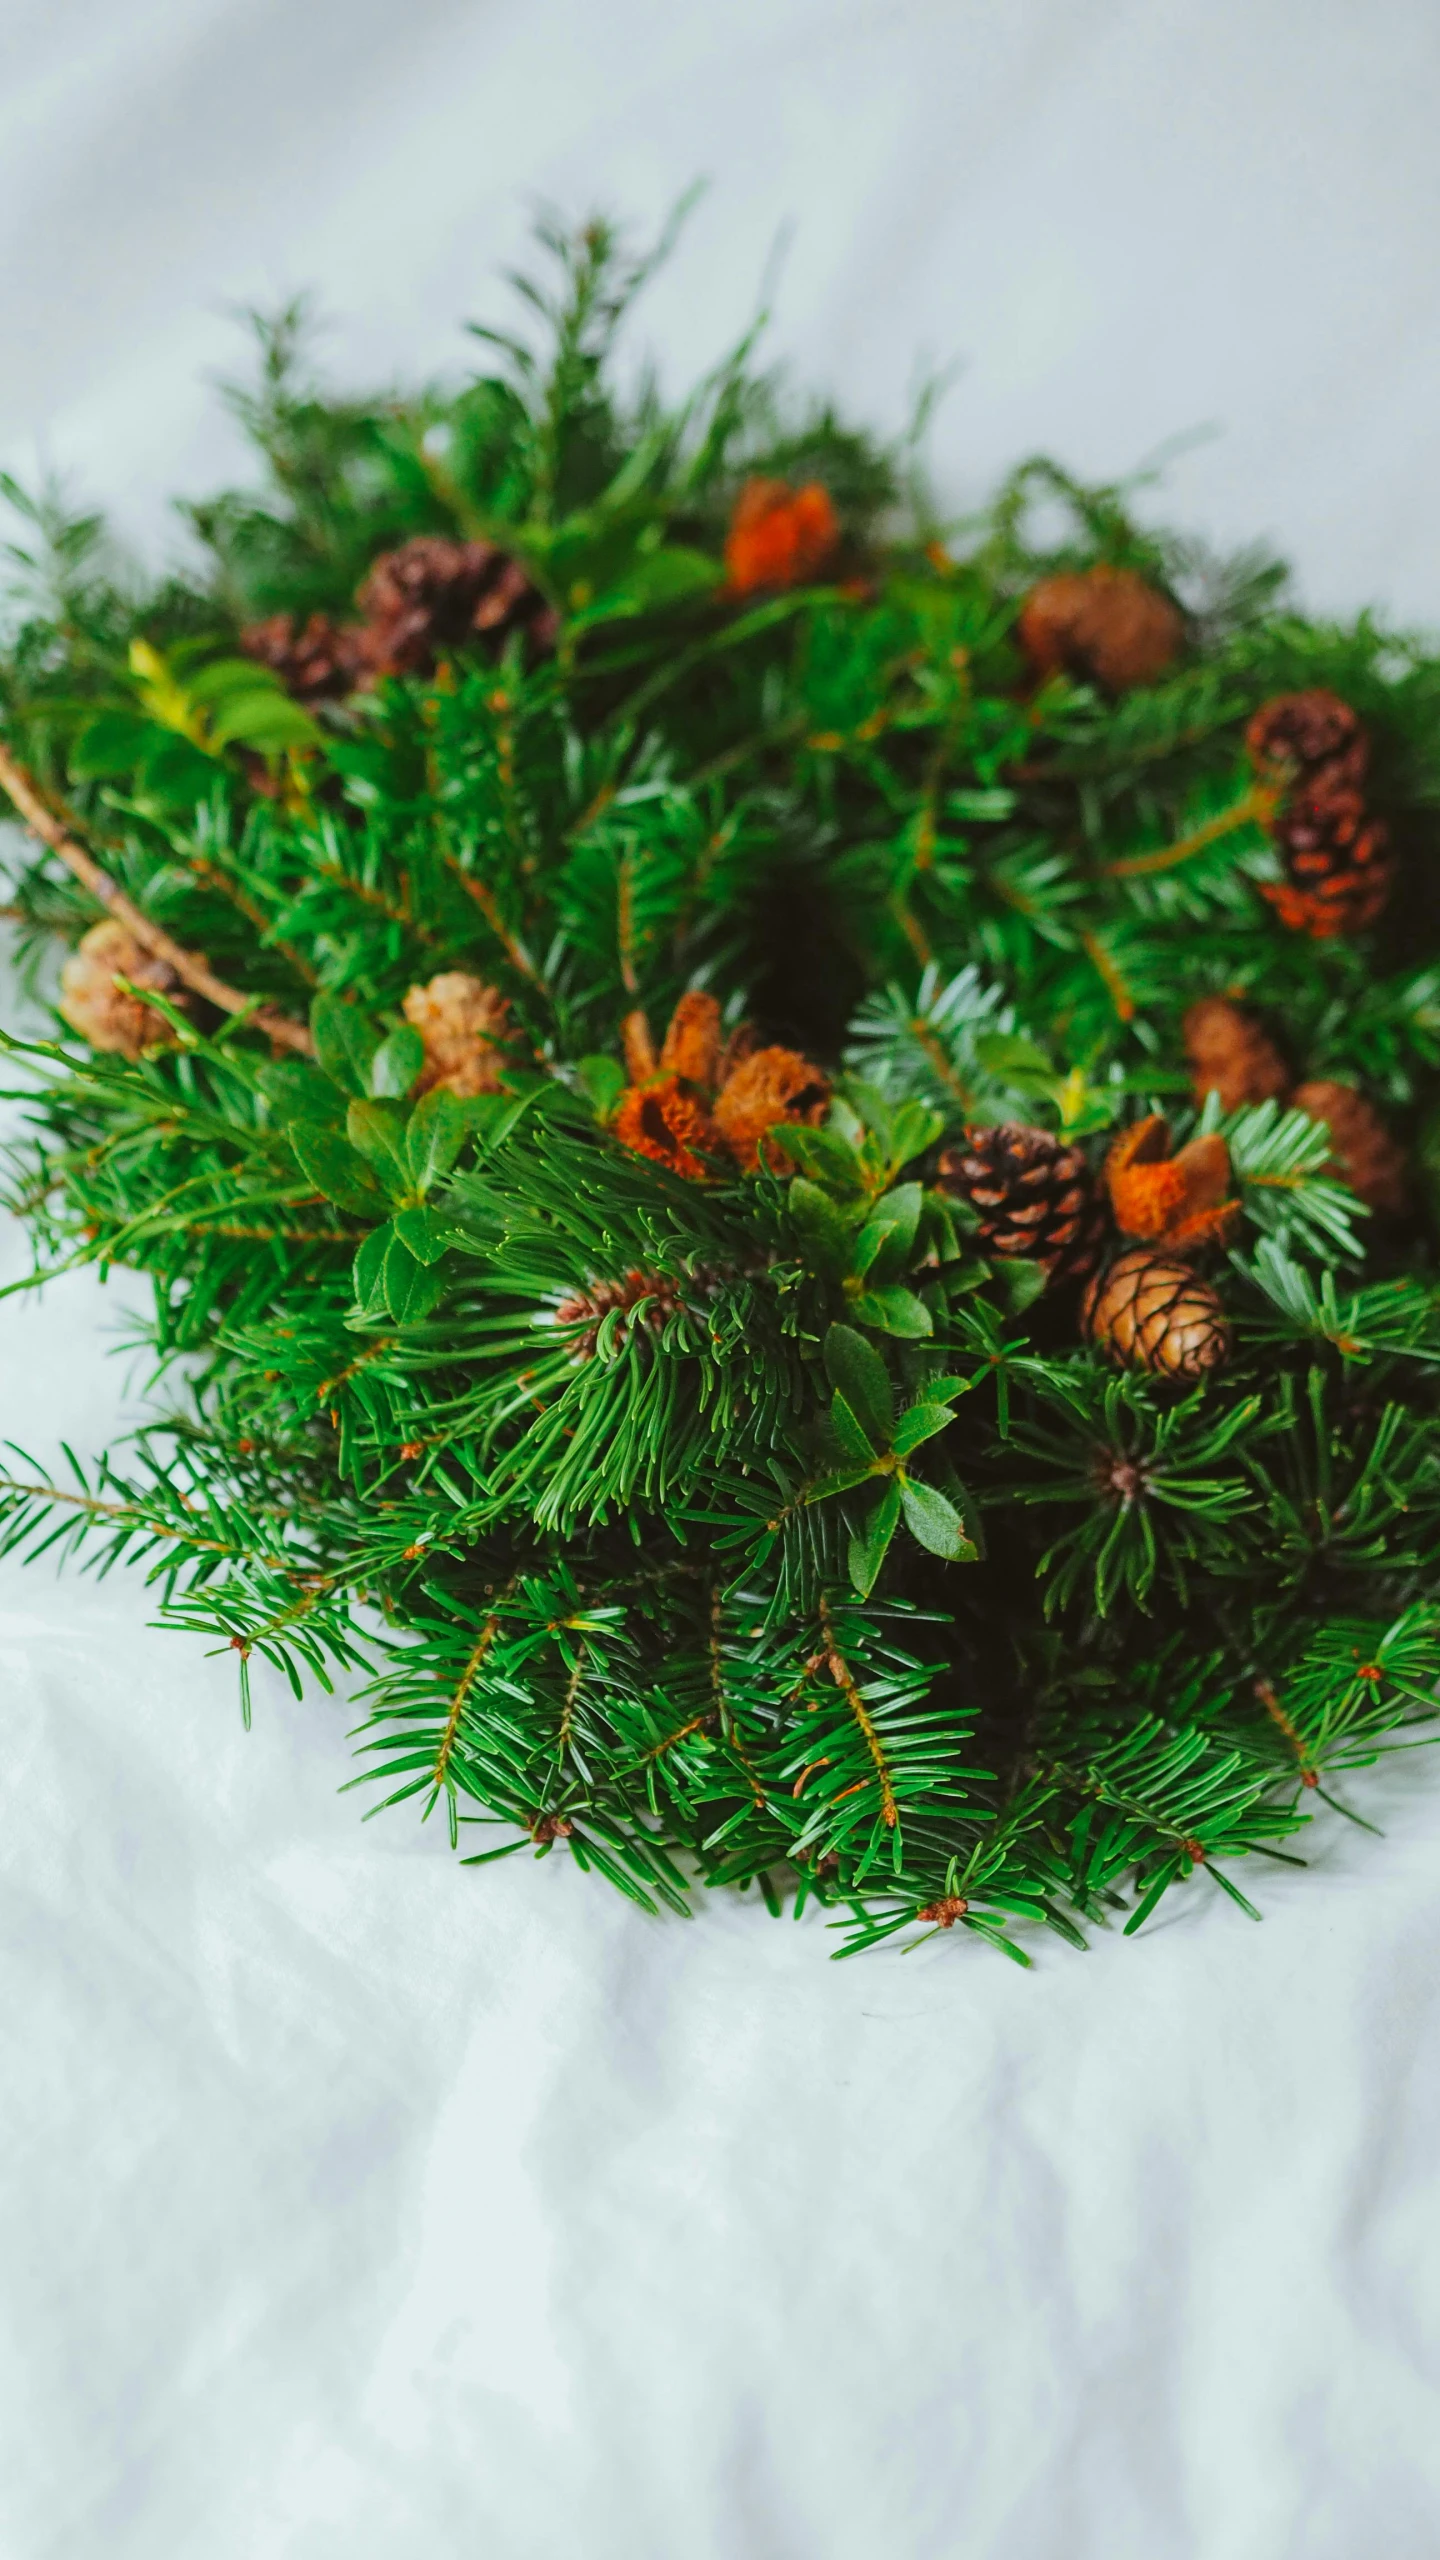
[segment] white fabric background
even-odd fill
[[[836,1969],[821,1930],[718,1904],[693,1926],[646,1921],[554,1859],[465,1873],[403,1814],[365,1828],[347,1797],[343,1707],[265,1690],[246,1741],[227,1663],[148,1629],[141,1586],[3,1568],[0,2546],[7,2560],[768,2560],[1286,2560],[1431,2560],[1437,2540],[1440,1783],[1422,1754],[1363,1792],[1389,1838],[1317,1829],[1310,1879],[1264,1870],[1258,1930],[1198,1882],[1141,1941],[1016,1971],[959,1939]],[[1173,510],[1218,536],[1282,541],[1313,604],[1436,618],[1440,20],[1421,0],[948,0],[373,0],[0,0],[0,457],[70,462],[139,539],[165,541],[164,493],[211,484],[234,451],[198,376],[234,353],[222,306],[314,282],[337,313],[336,370],[439,367],[461,354],[454,318],[496,303],[488,271],[520,246],[527,195],[656,215],[698,169],[716,183],[644,324],[679,379],[739,328],[778,226],[795,221],[776,344],[874,418],[898,423],[917,350],[969,359],[935,439],[942,482],[958,502],[1036,445],[1110,472],[1199,421],[1226,429],[1172,472]],[[135,1291],[78,1278],[0,1308],[0,1428],[38,1451],[103,1445],[126,1384],[111,1350]]]

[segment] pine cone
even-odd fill
[[[1093,1279],[1081,1306],[1083,1330],[1116,1361],[1155,1375],[1192,1382],[1224,1363],[1231,1343],[1223,1309],[1216,1291],[1181,1258],[1141,1246],[1123,1252],[1104,1274]]]
[[[411,985],[401,1007],[408,1022],[421,1034],[426,1059],[415,1089],[421,1093],[441,1085],[462,1099],[499,1090],[504,1059],[502,1044],[508,1036],[509,1009],[505,998],[495,989],[463,971],[440,973],[424,985]]]
[[[599,1279],[565,1299],[554,1310],[557,1327],[583,1326],[571,1345],[577,1357],[593,1356],[605,1317],[613,1311],[643,1308],[643,1319],[655,1333],[662,1332],[672,1315],[685,1309],[677,1281],[665,1274],[632,1269],[620,1281]]]
[[[1107,1228],[1106,1208],[1081,1149],[1065,1145],[1046,1131],[1017,1124],[970,1128],[964,1146],[945,1149],[936,1168],[939,1186],[966,1200],[979,1212],[982,1249],[999,1257],[1036,1259],[1045,1269],[1051,1286],[1087,1279],[1099,1261]]]
[[[1362,930],[1376,922],[1388,901],[1395,872],[1384,824],[1369,815],[1358,790],[1326,766],[1288,800],[1274,822],[1274,837],[1288,873],[1284,884],[1262,884],[1263,892],[1285,925],[1322,940]]]
[[[1173,601],[1133,571],[1101,565],[1080,573],[1056,575],[1039,583],[1023,601],[1017,625],[1018,641],[1037,676],[1065,672],[1117,694],[1157,681],[1176,662],[1184,644],[1184,623]]]
[[[729,587],[736,593],[788,588],[811,581],[828,565],[839,544],[839,527],[832,501],[822,484],[811,482],[797,488],[782,479],[756,477],[744,484],[734,509],[725,545],[725,562]]]
[[[190,1009],[190,998],[172,969],[137,943],[121,923],[107,918],[90,929],[62,967],[59,1009],[64,1019],[97,1049],[137,1060],[147,1048],[178,1045],[176,1033],[163,1015],[117,985],[117,976],[157,991],[183,1012]]]
[[[1335,781],[1357,786],[1363,779],[1368,761],[1368,740],[1356,712],[1343,699],[1321,687],[1272,698],[1253,716],[1246,730],[1246,746],[1259,778],[1277,786],[1325,766]]]
[[[1409,1197],[1407,1162],[1403,1149],[1367,1098],[1349,1085],[1321,1079],[1301,1084],[1292,1095],[1293,1105],[1314,1120],[1328,1123],[1332,1146],[1331,1168],[1367,1206],[1377,1211],[1398,1215],[1405,1213]]]
[[[1214,1090],[1227,1113],[1247,1103],[1283,1098],[1290,1084],[1290,1072],[1279,1051],[1255,1015],[1224,997],[1214,996],[1198,1000],[1185,1014],[1181,1030],[1197,1102]]]
[[[243,628],[238,642],[243,653],[273,671],[293,698],[305,706],[348,695],[362,682],[366,671],[364,646],[359,626],[339,626],[320,613],[312,613],[303,625],[282,612]]]
[[[367,666],[373,676],[431,672],[440,654],[480,640],[500,646],[515,631],[523,634],[537,657],[553,646],[559,620],[519,562],[488,541],[460,542],[437,536],[420,536],[376,559],[356,598],[365,620],[363,643]]]

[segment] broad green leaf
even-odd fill
[[[941,1135],[945,1124],[940,1114],[927,1105],[911,1100],[903,1103],[895,1113],[890,1138],[892,1162],[901,1167],[926,1151]]]
[[[465,1111],[457,1097],[441,1086],[423,1096],[412,1114],[405,1135],[405,1160],[415,1189],[424,1192],[452,1168],[465,1142],[468,1127]]]
[[[278,674],[258,661],[247,657],[229,657],[216,659],[183,677],[184,690],[190,702],[208,706],[222,703],[233,697],[265,693],[285,698]],[[172,664],[178,657],[178,652],[172,652]]]
[[[357,1148],[390,1191],[403,1193],[413,1187],[407,1149],[405,1111],[401,1104],[388,1100],[354,1099],[347,1108],[346,1131],[352,1146]]]
[[[933,1321],[928,1308],[917,1295],[897,1285],[861,1291],[852,1301],[853,1310],[859,1321],[874,1329],[903,1338],[916,1340],[928,1338],[933,1333]]]
[[[148,747],[159,742],[154,724],[124,711],[103,712],[87,724],[70,752],[69,768],[78,778],[105,778],[128,774],[140,763]]]
[[[787,1125],[784,1132],[785,1150],[804,1170],[844,1196],[863,1195],[867,1187],[864,1171],[853,1147],[834,1130]]]
[[[364,1315],[382,1315],[388,1312],[388,1302],[385,1292],[385,1265],[394,1236],[393,1227],[387,1222],[374,1230],[358,1248],[353,1267],[353,1280],[358,1309]]]
[[[876,1449],[888,1448],[893,1421],[893,1399],[889,1375],[880,1356],[853,1327],[832,1323],[824,1338],[824,1363],[831,1387],[843,1397],[868,1439]]]
[[[626,1074],[620,1062],[603,1054],[591,1054],[578,1061],[576,1072],[582,1089],[601,1122],[609,1120],[626,1087]]]
[[[310,1063],[297,1057],[268,1061],[257,1070],[257,1081],[265,1096],[275,1125],[286,1128],[299,1119],[335,1129],[343,1117],[344,1099],[332,1081]]]
[[[1020,1315],[1042,1295],[1046,1287],[1048,1276],[1043,1264],[1023,1257],[995,1258],[991,1266],[992,1277],[998,1293],[1010,1314]]]
[[[923,1186],[915,1182],[890,1190],[876,1204],[856,1242],[852,1266],[857,1273],[872,1274],[876,1283],[885,1284],[901,1279],[912,1259],[924,1196]]]
[[[424,1045],[420,1033],[411,1025],[405,1024],[383,1039],[370,1061],[369,1074],[370,1095],[375,1098],[405,1098],[424,1065]]]
[[[376,1217],[384,1211],[385,1198],[370,1169],[338,1130],[307,1119],[294,1121],[286,1134],[303,1174],[318,1192],[349,1212]]]
[[[847,1456],[857,1461],[873,1459],[877,1448],[843,1393],[836,1392],[830,1407],[830,1419],[840,1446]]]
[[[1022,1034],[987,1030],[975,1039],[975,1055],[986,1073],[1023,1088],[1051,1086],[1055,1081],[1054,1063],[1033,1040]]]
[[[438,1261],[447,1248],[450,1238],[449,1224],[435,1211],[425,1205],[398,1210],[392,1221],[395,1234],[414,1257],[427,1267]]]
[[[952,1561],[975,1561],[979,1551],[966,1534],[963,1520],[951,1502],[934,1487],[906,1478],[899,1487],[906,1524],[919,1543],[930,1552]]]
[[[238,744],[266,755],[319,744],[323,735],[316,722],[301,706],[282,693],[255,691],[227,700],[216,713],[209,734],[215,748]]]
[[[853,1233],[850,1223],[827,1192],[802,1175],[790,1182],[788,1205],[807,1267],[829,1277],[840,1278],[849,1267]]]
[[[861,1525],[850,1537],[848,1561],[853,1584],[861,1597],[868,1597],[878,1577],[901,1515],[901,1487],[893,1479],[882,1491]]]
[[[370,1062],[378,1044],[378,1035],[358,1008],[334,995],[320,994],[312,1002],[310,1019],[317,1057],[324,1072],[348,1094],[360,1096],[368,1091]]]
[[[952,1409],[948,1404],[920,1401],[901,1414],[894,1433],[892,1445],[897,1456],[905,1457],[924,1442],[944,1430],[954,1417]]]

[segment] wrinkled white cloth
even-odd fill
[[[404,1811],[361,1826],[339,1702],[261,1685],[254,1735],[241,1734],[230,1661],[151,1630],[142,1582],[0,1567],[0,2323],[0,2552],[17,2560],[850,2560],[1432,2560],[1439,2532],[1440,1764],[1416,1754],[1352,1792],[1388,1837],[1317,1825],[1310,1877],[1259,1867],[1259,1929],[1197,1879],[1137,1943],[1042,1949],[1029,1977],[959,1938],[836,1968],[823,1930],[720,1901],[692,1925],[647,1920],[555,1858],[466,1872]],[[775,340],[804,376],[897,426],[916,353],[967,359],[934,441],[945,496],[965,505],[1019,452],[1050,447],[1086,472],[1122,471],[1174,432],[1215,419],[1226,433],[1174,464],[1170,510],[1221,540],[1271,536],[1294,554],[1311,604],[1436,618],[1440,22],[1426,0],[825,0],[410,0],[8,0],[0,9],[0,459],[67,463],[152,547],[169,489],[212,486],[236,450],[199,375],[235,354],[224,307],[314,282],[340,318],[329,351],[341,376],[458,362],[457,314],[497,312],[491,267],[520,248],[526,196],[656,216],[697,170],[715,184],[641,325],[678,381],[744,326],[775,234],[794,221]],[[78,1277],[0,1307],[0,1428],[51,1467],[61,1438],[95,1451],[139,1385],[115,1350],[138,1286]]]

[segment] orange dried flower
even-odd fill
[[[776,1121],[819,1122],[830,1099],[827,1079],[797,1052],[777,1046],[755,1050],[749,1026],[741,1025],[721,1048],[720,1008],[713,996],[693,990],[682,997],[674,1010],[658,1060],[646,1016],[639,1009],[626,1018],[621,1034],[631,1083],[620,1099],[612,1125],[621,1143],[692,1179],[705,1179],[711,1170],[702,1157],[728,1151],[746,1172],[758,1171],[762,1156],[771,1169],[782,1169],[786,1160],[777,1145],[763,1146],[768,1132]]]
[[[702,1158],[719,1152],[720,1139],[705,1106],[688,1093],[677,1077],[668,1076],[628,1088],[620,1100],[613,1126],[616,1135],[624,1146],[668,1167],[686,1179],[708,1179],[712,1168]]]
[[[681,996],[672,1015],[659,1059],[659,1071],[712,1091],[716,1081],[720,1048],[720,1007],[714,995],[699,991],[690,991]]]
[[[797,488],[784,480],[759,477],[746,482],[735,505],[725,547],[725,562],[730,589],[738,593],[803,584],[824,569],[839,544],[839,525],[832,502],[824,486],[814,481]]]
[[[1239,1199],[1225,1197],[1231,1177],[1228,1150],[1218,1131],[1191,1140],[1174,1158],[1169,1155],[1169,1129],[1161,1115],[1151,1114],[1120,1135],[1110,1150],[1105,1172],[1118,1227],[1127,1236],[1158,1241],[1177,1252],[1225,1242],[1237,1227],[1243,1211]]]
[[[781,1147],[766,1134],[778,1120],[818,1126],[829,1103],[829,1082],[802,1055],[784,1047],[773,1046],[760,1049],[734,1067],[716,1099],[714,1119],[722,1139],[745,1171],[758,1171],[762,1158],[770,1170],[783,1170],[790,1161]]]

